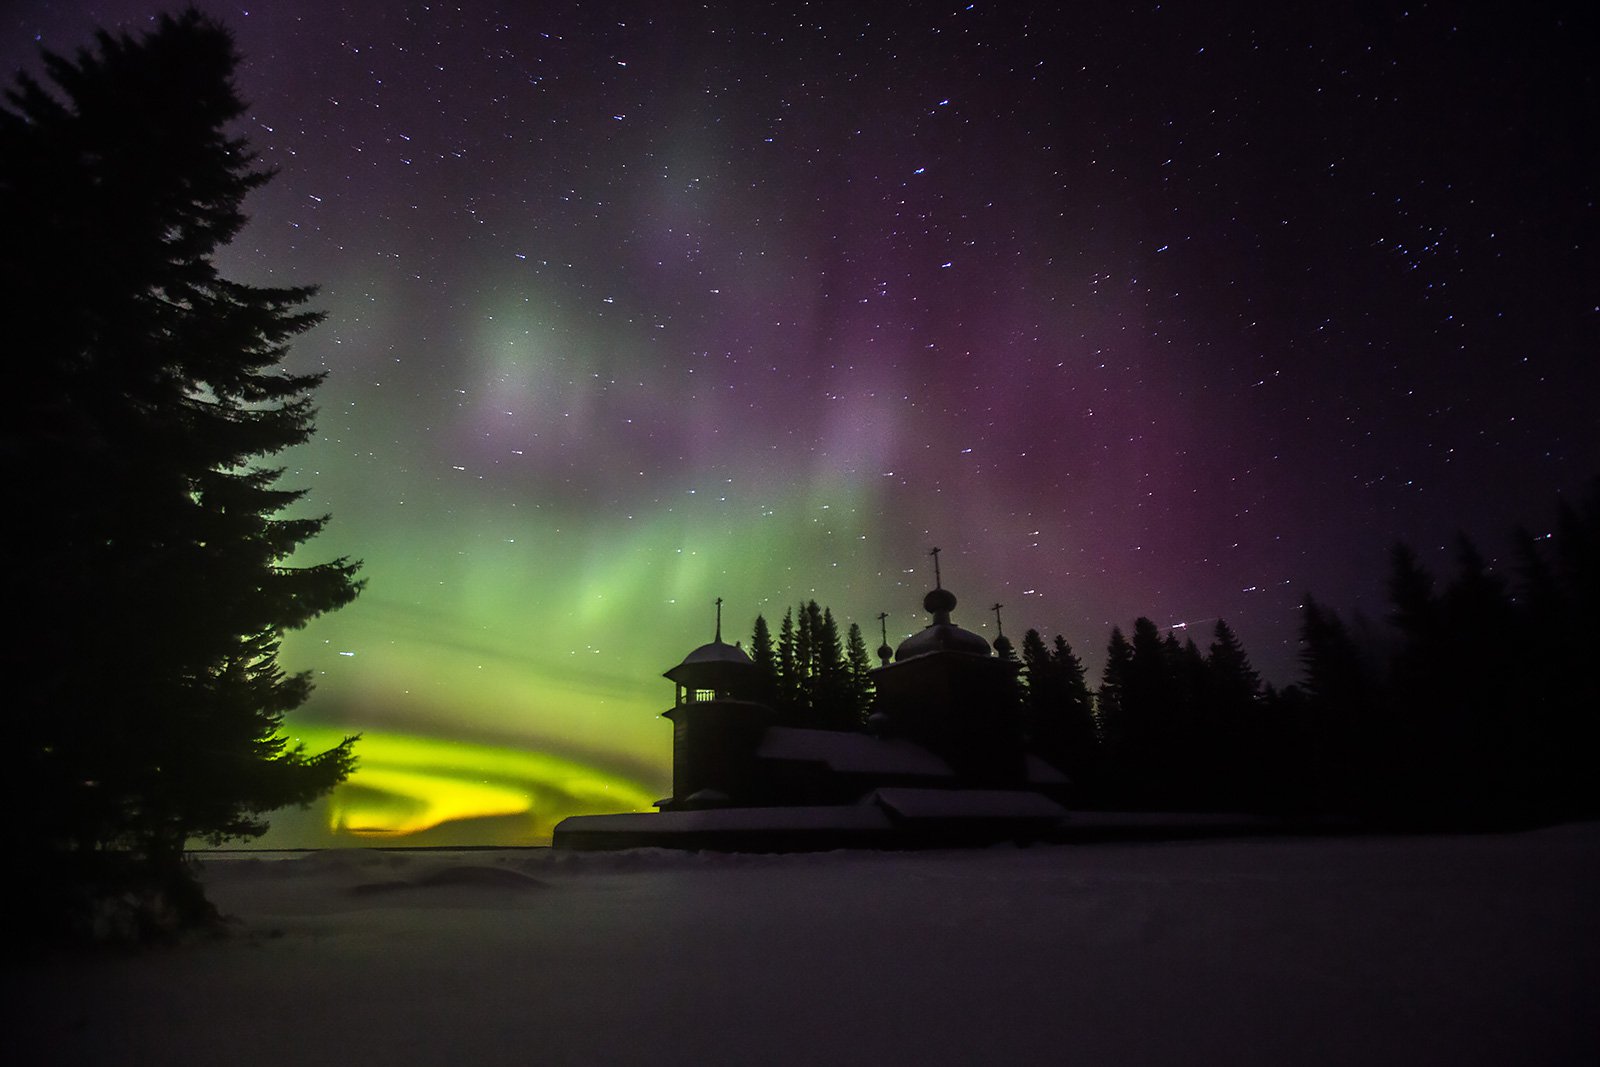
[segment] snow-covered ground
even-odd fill
[[[8,971],[7,1008],[14,1012],[8,1062],[64,1064],[1012,1064],[1600,1064],[1600,825],[1504,836],[1112,844],[894,854],[716,855],[642,850],[630,853],[333,851],[282,858],[213,857],[204,864],[213,898],[242,921],[238,937],[130,957],[59,960]]]

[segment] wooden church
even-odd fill
[[[998,656],[984,638],[951,621],[958,600],[937,579],[934,588],[923,600],[932,621],[893,650],[879,648],[882,665],[871,672],[876,696],[866,733],[779,725],[774,710],[762,701],[759,670],[744,649],[721,640],[720,600],[716,635],[664,674],[674,685],[674,704],[664,715],[673,725],[673,790],[656,812],[573,816],[555,826],[554,846],[573,849],[651,847],[775,851],[866,847],[924,847],[1049,838],[1067,815],[1060,802],[1069,783],[1061,772],[1027,751],[1016,715],[1016,661]]]

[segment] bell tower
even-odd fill
[[[691,651],[680,664],[663,673],[675,686],[675,703],[663,716],[673,722],[673,797],[657,804],[663,811],[734,804],[750,792],[755,750],[762,734],[775,718],[770,708],[754,699],[759,681],[756,665],[741,647],[724,643],[721,637],[721,601],[716,599],[716,626],[714,640]]]

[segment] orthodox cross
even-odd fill
[[[933,558],[935,572],[936,588],[942,588],[939,564],[939,555],[941,550],[935,546],[929,553]]]
[[[715,602],[716,608],[716,621],[715,642],[721,643],[721,608],[723,601],[722,597],[718,597]]]
[[[880,612],[878,619],[879,620],[882,634],[882,645],[887,646],[886,621],[887,617],[887,612]]]
[[[992,605],[991,609],[996,615],[997,630],[998,636],[1003,637],[1003,627],[1000,613],[1003,605],[999,603]]]

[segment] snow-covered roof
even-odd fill
[[[742,665],[753,665],[753,662],[745,651],[739,645],[732,645],[716,640],[692,650],[683,660],[682,664],[715,663],[734,663]]]
[[[1026,753],[1025,758],[1027,781],[1036,786],[1070,784],[1071,780],[1068,776],[1051,764],[1031,753]]]
[[[737,683],[754,675],[756,670],[754,663],[741,647],[716,640],[692,650],[682,662],[665,672],[664,676],[678,684],[693,687],[719,688],[731,682]]]
[[[691,807],[711,807],[727,805],[731,799],[728,794],[720,790],[712,788],[702,788],[685,798],[684,805]]]
[[[757,751],[758,759],[815,762],[823,763],[837,773],[854,774],[909,775],[943,778],[953,777],[954,773],[948,764],[925,748],[903,738],[881,738],[862,733],[776,726],[767,730]]]
[[[883,810],[875,806],[857,805],[831,805],[825,806],[743,807],[576,816],[562,823],[593,832],[697,833],[710,831],[887,830],[892,826]]]
[[[919,656],[940,652],[956,652],[988,658],[991,653],[989,643],[980,635],[951,623],[934,623],[905,639],[896,650],[895,662],[902,662]]]
[[[1041,794],[1029,791],[968,789],[926,789],[903,787],[888,787],[876,790],[873,795],[877,803],[903,819],[1002,819],[1055,820],[1066,816],[1066,810]]]

